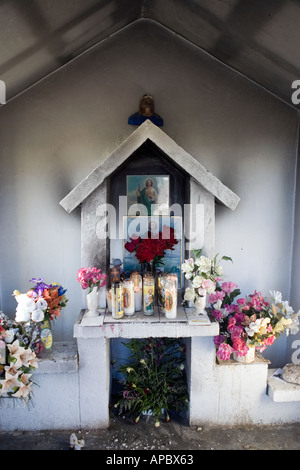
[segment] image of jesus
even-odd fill
[[[144,205],[147,209],[148,215],[151,215],[151,208],[152,204],[157,204],[158,198],[158,194],[156,190],[153,186],[153,184],[152,180],[148,179],[147,181],[146,179],[146,187],[141,190],[139,185],[136,193],[137,197],[137,202]]]

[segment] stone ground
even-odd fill
[[[29,431],[0,432],[0,450],[69,450],[69,441],[71,433],[75,432],[77,438],[84,439],[85,444],[81,451],[90,450],[96,450],[109,451],[118,455],[118,451],[171,451],[232,450],[300,450],[300,423],[283,425],[259,426],[250,425],[229,427],[189,426],[184,422],[175,419],[168,423],[162,422],[158,428],[154,426],[154,418],[143,416],[138,424],[134,424],[127,418],[113,417],[109,428],[104,430],[79,430],[41,431],[37,432]]]

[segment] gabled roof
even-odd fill
[[[69,213],[79,205],[110,175],[122,164],[142,145],[148,140],[152,142],[180,167],[197,181],[206,191],[210,193],[220,202],[232,210],[235,210],[240,198],[227,187],[218,179],[204,168],[204,166],[182,148],[163,131],[149,120],[147,120],[134,131],[121,145],[116,148],[114,152],[103,161],[60,202],[61,206]]]

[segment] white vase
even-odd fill
[[[205,309],[206,305],[206,294],[203,296],[198,297],[196,301],[194,303],[194,308],[195,306],[193,313],[195,315],[200,315],[206,313]]]
[[[245,356],[237,356],[236,353],[233,353],[233,359],[238,362],[246,364],[251,363],[255,360],[255,346],[251,345],[248,345],[249,348]]]
[[[98,310],[99,300],[99,293],[98,286],[94,286],[96,287],[93,287],[92,291],[86,295],[87,310],[85,314],[85,316],[90,317],[98,316],[99,314]]]

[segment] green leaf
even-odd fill
[[[233,264],[233,262],[232,258],[225,256],[224,256],[220,259],[223,260],[227,260],[232,262]]]
[[[202,249],[197,249],[193,250],[193,252],[195,256],[195,258],[199,258],[201,255]]]

